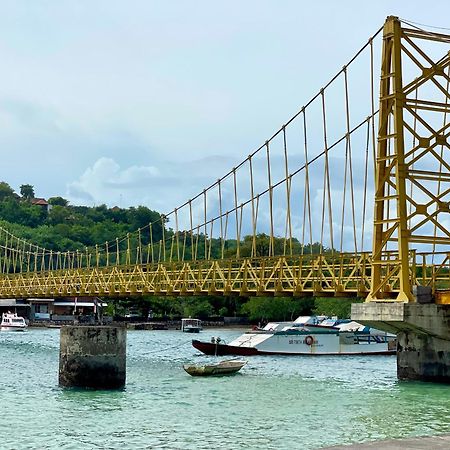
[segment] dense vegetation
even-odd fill
[[[109,301],[108,314],[119,316],[124,316],[131,311],[144,319],[150,315],[155,319],[172,320],[190,316],[202,319],[216,319],[224,317],[244,317],[253,323],[265,323],[269,321],[290,321],[301,315],[316,315],[337,316],[341,318],[350,318],[351,303],[363,301],[359,299],[331,298],[318,298],[308,297],[304,298],[282,297],[256,297],[246,298],[234,296],[185,297],[162,297],[151,296],[147,297],[138,297]]]
[[[0,224],[14,234],[47,249],[57,251],[82,250],[87,246],[100,245],[153,223],[153,241],[162,239],[161,214],[144,206],[133,207],[125,209],[117,207],[109,208],[105,205],[91,207],[70,205],[68,201],[61,197],[53,197],[48,199],[51,208],[36,204],[34,186],[27,184],[21,185],[19,195],[5,182],[0,182]],[[244,315],[254,322],[273,320],[289,320],[301,314],[331,314],[348,318],[350,311],[350,302],[342,299],[321,299],[267,298],[211,297],[205,298],[183,297],[156,297],[150,296],[118,300],[111,302],[111,311],[120,314],[131,309],[146,317],[150,309],[156,317],[172,318],[186,316],[205,318],[210,317]],[[260,233],[256,239],[256,256],[264,256],[269,254],[269,236]],[[240,244],[240,255],[251,256],[252,236],[245,236]],[[219,239],[212,239],[211,257],[221,257],[222,246]],[[229,240],[224,245],[225,256],[234,256],[237,244],[236,240]],[[274,254],[282,254],[284,250],[284,239],[274,238]],[[303,248],[304,253],[317,253],[322,249],[318,243]],[[302,249],[298,240],[293,239],[293,254],[299,254]],[[204,255],[204,239],[198,241],[198,259]],[[185,258],[189,260],[191,249],[190,236],[187,237]],[[171,236],[173,232],[169,227],[166,231],[166,238]]]
[[[63,251],[81,250],[88,246],[112,241],[117,237],[136,230],[160,219],[160,214],[143,206],[125,209],[116,207],[112,208],[102,205],[94,207],[78,206],[71,206],[68,201],[61,197],[48,198],[48,203],[52,206],[49,211],[44,207],[32,204],[34,193],[33,187],[29,185],[21,185],[21,196],[15,193],[7,183],[0,181],[0,224],[16,235],[45,248],[50,250]],[[153,230],[155,238],[161,239],[161,227],[156,225]]]

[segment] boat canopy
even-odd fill
[[[190,318],[184,318],[183,317],[182,322],[186,327],[186,325],[197,326],[201,325],[201,321],[200,319]]]

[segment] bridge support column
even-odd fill
[[[450,383],[450,305],[425,304],[413,303],[384,303],[373,302],[369,303],[352,305],[352,319],[363,324],[397,334],[397,375],[399,379],[408,380],[417,380]]]
[[[109,326],[62,326],[60,335],[59,385],[65,387],[78,387],[98,389],[118,389],[124,387],[126,378],[126,328]]]

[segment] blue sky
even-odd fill
[[[0,142],[2,158],[2,179],[18,190],[22,183],[33,183],[37,196],[48,197],[62,194],[74,204],[145,205],[160,211],[169,211],[210,184],[255,149],[325,84],[383,23],[387,15],[396,15],[412,21],[446,27],[450,11],[450,3],[443,1],[315,1],[169,1],[136,0],[124,1],[34,1],[0,1]]]

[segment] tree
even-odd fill
[[[71,213],[68,209],[64,207],[59,205],[55,205],[50,211],[48,214],[47,221],[49,224],[54,225],[59,224],[66,223],[69,218]]]
[[[250,320],[257,321],[290,321],[302,314],[310,314],[314,303],[313,298],[297,299],[286,297],[254,297],[242,306],[242,312],[248,315]]]
[[[20,193],[23,199],[29,200],[35,197],[34,188],[32,185],[28,184],[24,184],[20,186]]]
[[[0,201],[2,201],[8,198],[13,198],[15,195],[14,191],[10,186],[9,184],[3,181],[1,182],[0,183]]]
[[[32,205],[24,202],[20,203],[12,198],[8,198],[0,204],[0,217],[5,220],[11,223],[15,223],[34,228],[42,224],[45,218],[46,213],[41,207]]]
[[[61,206],[65,207],[68,206],[69,202],[69,201],[59,196],[55,196],[57,197],[52,197],[48,199],[48,203],[53,206]]]
[[[186,297],[179,300],[181,300],[183,316],[196,318],[205,319],[213,315],[213,308],[208,299],[197,297]]]
[[[351,303],[362,303],[364,300],[357,298],[350,298],[328,297],[319,297],[315,299],[315,303],[314,314],[317,315],[336,316],[340,318],[350,318],[351,314]]]

